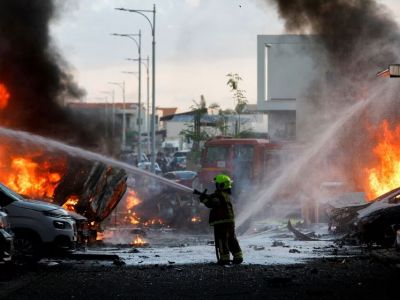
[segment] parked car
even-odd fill
[[[130,151],[126,151],[128,152],[122,152],[120,155],[119,159],[124,162],[128,164],[130,164],[136,166],[139,164],[137,163],[145,162],[149,162],[149,160],[147,156],[143,153],[141,153],[141,158],[139,162],[138,154],[135,153]]]
[[[190,151],[191,150],[182,150],[175,152],[173,155],[174,159],[176,157],[187,157],[187,156]]]
[[[11,230],[14,234],[14,239],[15,255],[23,258],[27,260],[35,261],[47,254],[54,251],[68,251],[74,249],[77,241],[77,232],[76,223],[67,211],[59,206],[44,202],[27,200],[0,183],[0,204],[7,214]]]
[[[11,232],[10,231],[7,215],[1,207],[0,208],[0,263],[7,263],[11,261],[12,260],[13,250],[13,237]]]
[[[151,170],[151,162],[142,162],[138,164],[138,166],[139,168],[150,172]],[[162,170],[161,169],[157,163],[155,163],[155,173],[158,175],[162,174]]]
[[[173,180],[178,183],[189,187],[192,188],[193,182],[194,180],[197,176],[197,172],[191,171],[174,171],[170,172],[167,172],[162,176],[168,179]]]
[[[185,170],[186,170],[187,164],[187,160],[185,156],[176,157],[173,157],[173,158],[170,162],[168,166],[168,170],[170,171]]]

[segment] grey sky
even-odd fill
[[[125,38],[112,37],[109,33],[137,33],[141,28],[143,36],[143,56],[151,55],[151,37],[150,26],[144,18],[137,14],[115,11],[115,6],[136,9],[152,9],[153,3],[156,3],[157,79],[157,106],[177,106],[183,112],[193,104],[192,100],[198,100],[203,93],[208,103],[216,102],[225,107],[233,107],[233,102],[229,89],[226,85],[226,74],[231,72],[239,73],[243,78],[242,88],[246,90],[250,103],[256,103],[256,38],[258,34],[279,34],[284,32],[283,24],[279,19],[274,8],[261,4],[264,0],[99,0],[70,0],[62,1],[63,8],[58,19],[53,24],[52,29],[54,40],[64,57],[72,65],[76,80],[87,92],[86,100],[90,101],[99,97],[106,97],[102,91],[110,90],[114,87],[106,83],[110,81],[125,81],[127,85],[127,101],[137,101],[137,79],[133,75],[123,74],[122,71],[137,71],[137,64],[125,61],[126,57],[137,58],[137,51],[134,42]],[[400,1],[392,0],[380,0],[393,12],[400,11]],[[116,88],[117,101],[120,99],[120,90]],[[145,82],[143,81],[143,99],[145,99]],[[394,16],[399,20],[399,13]]]

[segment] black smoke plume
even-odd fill
[[[84,93],[73,80],[67,64],[58,52],[49,35],[49,25],[56,16],[57,10],[56,3],[52,0],[1,0],[0,5],[0,82],[6,86],[11,96],[8,106],[0,113],[0,124],[11,128],[20,129],[39,134],[59,138],[78,145],[89,145],[96,139],[95,130],[88,128],[89,121],[83,127],[72,114],[65,109],[64,102],[69,99],[79,99]]]
[[[368,107],[356,116],[342,128],[341,132],[332,138],[332,146],[330,150],[323,154],[331,169],[338,169],[353,182],[355,188],[360,188],[365,178],[364,168],[375,159],[372,150],[376,140],[374,134],[370,134],[369,129],[381,123],[383,119],[387,119],[392,126],[399,124],[400,114],[398,107],[398,96],[400,92],[400,82],[395,82],[391,79],[376,78],[377,72],[387,68],[389,64],[399,63],[400,35],[399,27],[386,7],[373,0],[266,0],[268,4],[272,4],[276,7],[280,17],[284,20],[287,33],[310,35],[310,39],[318,41],[313,50],[313,56],[320,59],[317,64],[325,71],[311,84],[307,95],[303,95],[306,100],[301,105],[307,108],[309,116],[303,129],[313,134],[342,116],[348,107],[360,101],[374,97]]]

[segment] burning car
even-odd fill
[[[331,222],[335,227],[336,231],[348,231],[350,235],[355,236],[363,243],[371,244],[374,243],[384,246],[393,246],[396,240],[397,232],[400,228],[400,187],[378,197],[370,202],[341,207],[331,207],[328,212]]]
[[[1,136],[0,157],[0,181],[10,189],[28,200],[38,200],[61,206],[68,211],[82,215],[74,220],[82,227],[86,226],[82,221],[83,215],[87,219],[92,228],[78,231],[92,232],[94,237],[98,224],[106,218],[116,206],[126,191],[127,174],[123,169],[109,166],[100,162],[73,156],[61,151],[52,151],[37,145],[27,144]],[[91,237],[83,237],[85,241]]]

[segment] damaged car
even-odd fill
[[[13,237],[11,232],[10,231],[10,227],[8,223],[7,215],[4,211],[0,205],[0,263],[8,263],[12,261],[13,251]]]
[[[28,261],[36,261],[49,253],[62,251],[62,252],[75,249],[77,238],[77,230],[76,223],[68,212],[62,207],[39,201],[29,201],[0,183],[0,204],[8,216],[9,224],[14,236],[15,257]]]
[[[360,243],[371,245],[374,243],[386,247],[396,246],[396,242],[400,227],[400,187],[378,197],[370,202],[366,203],[358,203],[353,205],[343,206],[339,206],[331,203],[327,212],[330,220],[330,225],[334,232],[348,232],[349,236],[356,237]]]

